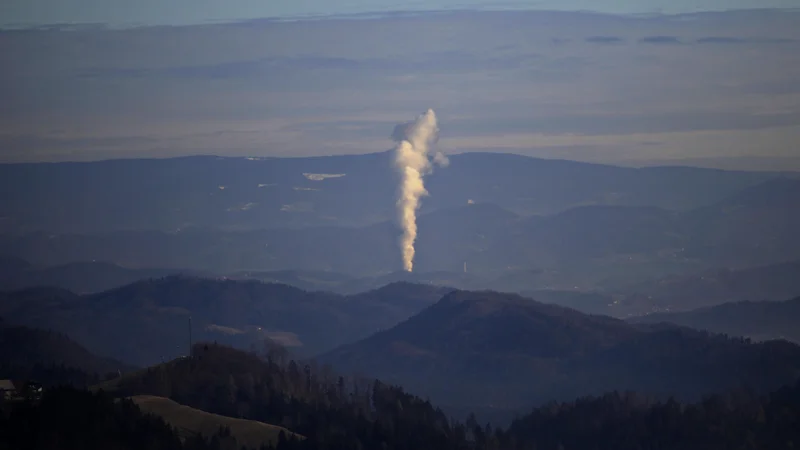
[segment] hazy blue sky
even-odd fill
[[[574,10],[588,10],[617,13],[649,13],[656,12],[673,13],[746,8],[800,8],[800,0],[565,0],[519,0],[515,1],[477,0],[228,0],[16,0],[3,0],[0,4],[0,17],[3,24],[44,24],[68,22],[79,23],[107,23],[115,25],[138,24],[183,24],[222,20],[315,14],[344,14],[385,11],[465,8],[483,8],[494,9],[517,8]]]

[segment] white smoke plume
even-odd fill
[[[436,153],[431,161],[429,153],[431,146],[438,141],[438,129],[436,115],[432,109],[428,109],[425,113],[419,116],[415,122],[399,125],[394,130],[393,137],[398,143],[395,152],[395,164],[401,176],[401,182],[397,204],[400,223],[403,229],[403,234],[400,243],[403,261],[404,269],[410,273],[413,269],[415,250],[414,244],[417,236],[416,213],[420,205],[420,198],[429,194],[423,184],[423,177],[432,171],[434,162],[441,166],[446,166],[449,162],[443,153]]]

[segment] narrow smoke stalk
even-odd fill
[[[434,110],[430,109],[411,124],[407,124],[395,130],[395,139],[399,141],[395,153],[395,164],[401,176],[401,182],[397,204],[400,223],[403,229],[403,233],[400,244],[403,259],[404,269],[410,273],[413,269],[415,250],[414,244],[417,236],[416,212],[420,206],[420,198],[429,194],[424,186],[423,177],[431,172],[433,167],[429,154],[430,148],[436,141],[438,136],[438,129],[436,117]],[[437,153],[433,160],[437,164],[443,166],[447,164],[447,159],[442,153]]]

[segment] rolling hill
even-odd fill
[[[344,296],[321,292],[307,292],[286,285],[261,283],[256,281],[218,280],[181,276],[173,276],[165,278],[141,281],[101,293],[78,296],[67,292],[51,289],[34,289],[0,294],[5,297],[0,305],[0,311],[8,320],[19,324],[50,328],[66,333],[95,353],[114,357],[139,365],[147,365],[188,353],[190,323],[194,339],[216,341],[246,349],[255,344],[259,349],[265,339],[277,341],[299,356],[309,356],[364,337],[378,330],[388,328],[436,301],[451,289],[439,287],[398,283],[352,296]]]
[[[400,384],[421,395],[428,395],[440,404],[451,406],[489,406],[511,408],[613,390],[634,390],[657,395],[673,394],[688,398],[746,383],[759,388],[774,388],[800,375],[800,347],[784,342],[753,344],[671,326],[649,327],[635,326],[603,316],[589,316],[567,308],[543,304],[514,295],[488,292],[469,292],[457,291],[447,295],[439,302],[393,328],[320,356],[318,361],[332,364],[340,371],[358,371]]]

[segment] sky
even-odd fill
[[[51,29],[0,34],[0,162],[87,160],[215,154],[225,156],[306,156],[367,153],[390,150],[393,126],[433,107],[442,129],[438,147],[447,153],[489,151],[625,165],[686,164],[716,167],[800,170],[800,24],[800,13],[749,11],[650,17],[538,11],[494,12],[456,11],[436,14],[393,15],[365,20],[264,21],[108,30],[89,27],[73,31]],[[26,0],[27,9],[40,4],[42,22],[58,21],[59,9],[45,9],[41,0]],[[199,2],[192,12],[208,17],[218,3]],[[69,12],[79,21],[93,21],[78,8]],[[99,6],[122,4],[113,0],[104,0]],[[183,0],[158,3],[177,6]]]
[[[115,26],[138,25],[188,24],[269,17],[286,17],[310,15],[351,14],[403,10],[432,10],[462,8],[496,9],[521,8],[527,9],[582,10],[624,14],[661,12],[666,14],[750,8],[800,8],[800,0],[674,0],[667,2],[660,0],[513,0],[506,1],[478,0],[276,0],[141,0],[133,2],[126,0],[4,0],[0,5],[0,16],[4,25],[17,24],[37,25],[59,23],[103,23]]]

